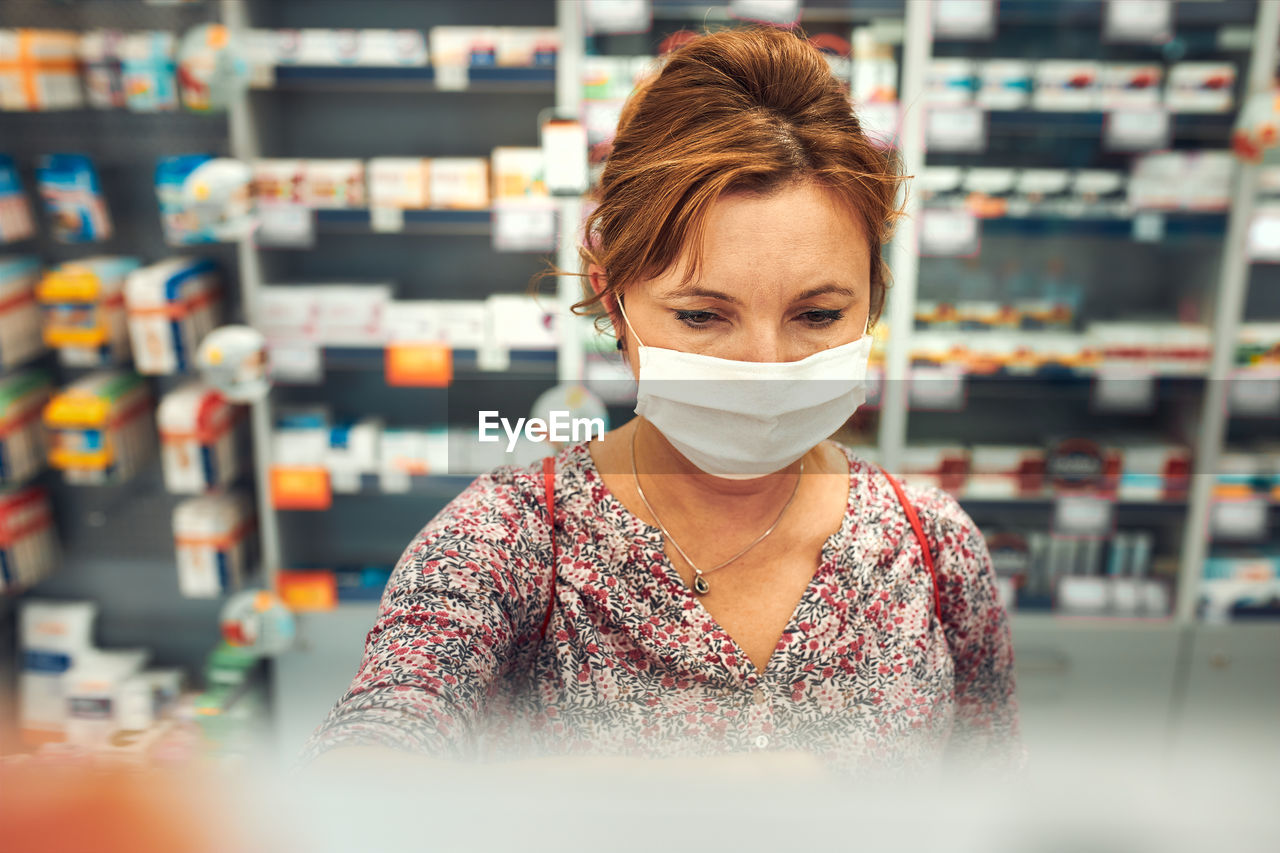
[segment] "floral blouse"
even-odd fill
[[[584,441],[559,450],[556,460],[555,532],[559,558],[550,623],[540,639],[551,580],[551,549],[541,465],[503,465],[479,477],[423,528],[406,548],[387,585],[355,679],[304,747],[302,762],[345,744],[377,744],[449,758],[483,761],[572,754],[666,757],[781,749],[810,751],[836,774],[877,766],[916,767],[959,756],[984,766],[1016,768],[1026,763],[1017,716],[1010,631],[982,534],[952,497],[936,489],[905,487],[934,551],[942,620],[935,613],[932,584],[918,542],[884,473],[841,446],[851,462],[848,500],[842,527],[824,543],[819,566],[762,674],[684,583],[665,554],[662,532],[633,514],[608,490]]]

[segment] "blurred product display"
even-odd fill
[[[17,664],[0,666],[0,698],[15,695],[16,734],[0,731],[0,755],[20,748],[134,763],[292,753],[349,682],[388,579],[412,536],[476,477],[500,465],[530,465],[554,450],[557,413],[617,426],[632,416],[636,385],[609,332],[566,310],[581,294],[577,279],[528,291],[547,260],[577,271],[580,232],[628,97],[700,25],[744,25],[766,6],[666,0],[620,3],[373,0],[315,8],[304,2],[77,3],[31,0],[21,12],[0,3],[0,645]],[[803,36],[824,54],[873,145],[897,151],[914,175],[899,243],[886,247],[894,280],[874,335],[869,402],[835,437],[913,485],[941,488],[979,524],[1018,643],[1028,637],[1029,717],[1095,701],[1118,683],[1142,682],[1172,721],[1175,664],[1191,674],[1182,701],[1212,707],[1218,630],[1280,622],[1280,167],[1275,86],[1254,86],[1269,18],[1252,0],[1179,0],[1164,29],[1112,31],[1110,0],[964,2],[899,0],[807,0],[794,4]],[[1137,675],[1116,663],[1146,642],[1171,663]],[[496,408],[522,419],[512,431],[484,418]]]

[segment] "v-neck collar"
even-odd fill
[[[604,482],[585,441],[567,448],[569,452],[578,456],[581,470],[595,480],[596,487],[594,498],[599,501],[598,512],[607,518],[614,519],[633,550],[638,547],[658,563],[679,625],[707,638],[700,642],[714,642],[714,651],[718,654],[723,643],[712,635],[717,634],[733,646],[736,665],[725,664],[740,681],[753,683],[759,680],[772,680],[784,657],[775,646],[763,672],[758,672],[743,648],[707,609],[698,595],[688,588],[667,555],[662,530],[642,520],[619,500]],[[843,453],[849,466],[848,487],[845,510],[840,527],[825,540],[821,549],[820,563],[805,589],[782,632],[782,637],[798,632],[802,623],[813,622],[811,610],[821,599],[820,591],[838,567],[857,524],[858,497],[855,493],[858,480],[859,462],[847,447],[835,442]],[[712,627],[712,631],[700,632],[692,622],[703,622]]]

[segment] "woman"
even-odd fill
[[[577,308],[605,310],[638,383],[638,417],[596,440],[572,445],[555,454],[553,467],[504,465],[478,478],[425,527],[407,548],[385,591],[359,674],[307,746],[306,757],[344,745],[377,745],[455,759],[547,756],[713,757],[777,751],[816,756],[828,770],[927,764],[952,751],[1001,765],[1021,761],[1009,630],[982,535],[953,499],[938,490],[905,489],[828,438],[862,404],[870,327],[884,304],[887,272],[881,258],[901,179],[894,161],[869,144],[821,53],[791,33],[762,27],[701,35],[669,55],[660,73],[636,90],[623,113],[580,250],[593,294]]]

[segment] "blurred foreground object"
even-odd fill
[[[1260,163],[1266,150],[1273,148],[1280,139],[1280,90],[1255,93],[1247,98],[1241,111],[1231,139],[1232,149],[1239,158],[1251,163]]]

